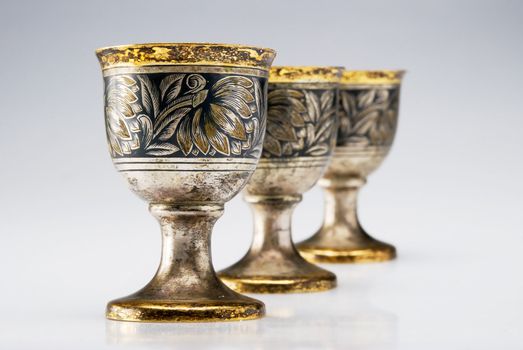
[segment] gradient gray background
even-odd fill
[[[2,107],[0,148],[2,158],[0,211],[0,349],[99,349],[124,344],[124,348],[158,347],[175,348],[212,346],[226,348],[247,346],[257,349],[297,348],[406,349],[514,349],[523,347],[522,213],[523,205],[523,115],[521,109],[523,90],[523,1],[43,1],[2,1],[0,11],[0,98]],[[146,204],[133,195],[113,168],[107,150],[104,131],[102,76],[94,51],[96,47],[151,41],[195,41],[245,43],[277,49],[276,65],[344,65],[353,69],[407,68],[403,87],[399,128],[392,152],[361,193],[360,216],[367,230],[398,247],[399,260],[386,264],[328,267],[339,275],[340,288],[327,293],[289,296],[260,296],[267,304],[268,316],[265,320],[226,324],[149,326],[104,321],[105,302],[141,288],[154,273],[159,259],[160,237],[158,225],[146,209]],[[250,243],[252,222],[249,209],[239,196],[227,204],[225,213],[214,228],[213,251],[216,268],[223,268],[242,256]],[[320,189],[311,190],[296,211],[293,226],[296,241],[308,236],[321,224],[323,205]]]

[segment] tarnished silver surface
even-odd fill
[[[337,127],[337,83],[341,69],[335,68],[306,67],[304,72],[297,67],[278,67],[271,70],[268,106],[268,121],[262,157],[256,170],[245,190],[245,199],[251,205],[254,216],[254,235],[252,244],[247,254],[237,263],[219,273],[220,278],[228,285],[238,291],[258,293],[277,293],[322,291],[336,286],[336,278],[334,274],[309,263],[302,258],[294,247],[291,236],[291,219],[294,208],[301,200],[302,194],[312,187],[325,170],[334,146]]]
[[[261,317],[264,313],[264,303],[233,292],[217,278],[210,258],[210,237],[213,225],[223,212],[223,205],[241,190],[255,169],[261,152],[266,122],[266,100],[268,68],[275,54],[272,50],[217,44],[149,44],[126,47],[105,48],[97,52],[104,71],[106,131],[111,154],[116,168],[128,182],[130,189],[150,204],[150,210],[160,223],[162,234],[162,252],[160,265],[154,277],[144,288],[133,294],[110,302],[107,307],[107,317],[114,320],[160,322],[182,321],[186,322],[242,320]]]
[[[360,188],[365,184],[367,176],[379,166],[388,153],[392,144],[397,125],[400,83],[403,72],[379,71],[345,71],[340,88],[340,122],[337,143],[331,163],[319,183],[325,190],[325,210],[323,226],[310,238],[296,245],[306,259],[315,262],[357,262],[382,261],[394,258],[396,254],[395,247],[371,237],[360,225],[357,215],[357,195]]]

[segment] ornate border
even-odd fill
[[[222,158],[226,157],[243,158],[258,158],[261,152],[266,110],[266,100],[267,78],[233,74],[229,75],[208,73],[162,73],[151,74],[132,74],[112,75],[105,77],[105,109],[107,138],[113,158],[124,157],[147,157]]]
[[[267,124],[262,157],[267,158],[278,158],[301,157],[305,156],[314,157],[328,156],[332,151],[335,145],[337,125],[337,113],[338,97],[336,91],[336,84],[314,83],[303,84],[269,83],[268,102]]]
[[[228,74],[232,74],[268,78],[269,76],[269,72],[258,68],[234,67],[207,66],[203,65],[199,66],[186,66],[180,65],[164,66],[158,65],[160,66],[150,65],[152,66],[130,67],[117,67],[109,68],[103,71],[103,76],[106,77],[115,75],[130,74],[150,74],[173,73],[197,73]]]
[[[364,149],[374,147],[390,147],[393,141],[397,125],[399,105],[400,85],[392,86],[375,85],[367,88],[346,87],[339,90],[339,123],[337,144],[337,148],[341,146],[349,147],[354,149],[359,148]]]

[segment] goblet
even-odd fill
[[[162,233],[162,251],[160,264],[155,276],[144,288],[129,296],[109,302],[106,312],[107,318],[115,320],[160,322],[179,321],[221,321],[259,318],[264,314],[264,303],[241,295],[226,287],[217,277],[212,265],[210,251],[210,235],[215,221],[222,215],[224,203],[228,201],[242,189],[255,169],[261,153],[266,121],[267,77],[275,52],[270,49],[235,45],[184,43],[159,43],[102,48],[96,52],[101,64],[105,83],[105,123],[110,152],[116,168],[126,179],[132,191],[148,202],[150,211],[159,221]]]
[[[358,190],[365,184],[367,176],[378,167],[388,153],[392,144],[397,124],[400,86],[404,71],[344,71],[340,85],[340,122],[337,143],[331,163],[319,183],[324,189],[325,197],[325,210],[323,226],[310,238],[296,245],[300,252],[307,260],[315,262],[334,262],[341,263],[383,261],[395,258],[396,250],[392,245],[373,239],[360,225],[356,212]]]
[[[325,170],[335,143],[337,128],[337,90],[341,69],[334,67],[273,67],[270,74],[268,100],[268,118],[262,157],[256,171],[245,188],[245,199],[252,206],[254,217],[254,235],[251,247],[245,256],[234,265],[218,273],[221,279],[230,287],[240,292],[267,293],[308,292],[326,290],[336,286],[336,276],[332,273],[309,263],[302,258],[294,247],[291,237],[291,217],[294,207],[302,200],[302,194],[313,186]]]

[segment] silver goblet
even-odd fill
[[[222,214],[224,204],[240,191],[256,168],[261,152],[266,120],[266,96],[268,71],[276,52],[272,50],[237,45],[187,43],[179,44],[159,43],[110,47],[97,50],[97,55],[101,63],[105,85],[105,116],[107,137],[112,158],[116,168],[126,179],[132,191],[148,202],[150,211],[159,221],[162,233],[162,252],[160,265],[153,279],[142,290],[123,298],[111,301],[107,307],[107,318],[115,320],[160,322],[179,321],[218,321],[260,318],[264,313],[263,302],[243,296],[226,287],[217,277],[212,265],[210,251],[210,238],[213,225]]]
[[[260,293],[278,293],[322,291],[336,286],[336,276],[330,272],[307,262],[299,254],[295,248],[291,236],[291,220],[294,207],[302,200],[302,194],[311,188],[321,176],[326,168],[335,144],[337,129],[337,90],[341,69],[334,67],[273,67],[270,74],[268,100],[268,120],[262,158],[253,176],[245,189],[245,199],[252,206],[254,217],[254,238],[249,251],[240,261],[219,273],[220,278],[231,287],[238,291]]]
[[[301,253],[306,259],[315,262],[333,262],[342,263],[383,261],[392,259],[397,255],[394,246],[372,238],[360,225],[357,215],[357,197],[360,187],[365,184],[367,176],[379,166],[390,150],[397,126],[400,86],[404,71],[345,71],[340,84],[340,122],[337,143],[331,163],[319,183],[325,190],[325,210],[323,226],[310,238],[296,245]]]

